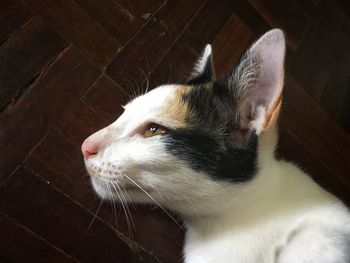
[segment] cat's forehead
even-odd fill
[[[168,98],[172,97],[179,86],[180,85],[163,85],[156,88],[141,96],[137,97],[129,102],[125,107],[126,110],[134,110],[141,107],[145,110],[146,108],[149,110],[157,110],[161,109]]]
[[[125,111],[115,124],[118,125],[138,125],[147,122],[156,122],[171,127],[182,127],[186,125],[185,121],[188,115],[188,108],[182,97],[186,93],[190,91],[190,87],[185,85],[162,85],[141,96],[138,97],[131,101],[124,107]]]

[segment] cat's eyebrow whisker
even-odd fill
[[[132,179],[128,176],[124,174],[122,175],[124,176],[128,179],[133,183],[141,190],[152,200],[169,216],[176,224],[177,225],[182,229],[182,227],[180,223],[167,211],[166,210],[161,204],[157,201],[145,190],[138,184]]]
[[[146,88],[144,92],[145,95],[148,91],[149,87],[149,81],[148,77],[144,71],[143,71],[141,67],[138,67],[139,71],[143,74],[144,78],[145,78],[142,83],[145,81],[146,81],[147,85],[146,83]]]
[[[133,80],[133,84],[131,80],[132,79],[125,79],[125,81],[127,81],[129,87],[132,92],[132,97],[133,95],[132,99],[136,98],[138,96],[137,85],[135,87],[135,83]]]
[[[134,78],[131,78],[131,79],[136,87],[137,89],[136,97],[137,97],[141,95],[142,95],[143,91],[142,93],[142,89],[138,83]]]
[[[130,99],[133,99],[137,97],[136,90],[127,78],[123,78],[124,82],[127,86],[128,88],[128,92],[129,90],[128,94],[130,97]]]
[[[130,79],[124,78],[124,79],[126,82],[129,88],[132,93],[132,95],[131,99],[134,99],[140,95],[140,91],[138,85],[134,79]]]
[[[151,73],[149,61],[147,58],[146,62],[147,60],[147,67],[148,75],[147,73],[148,79],[148,87],[151,79]],[[147,91],[148,93],[148,89],[147,87]]]

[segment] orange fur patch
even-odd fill
[[[276,123],[280,110],[282,102],[282,94],[280,94],[273,104],[270,111],[266,114],[266,116],[263,128],[265,130],[272,126]]]
[[[179,86],[175,91],[173,96],[169,98],[166,102],[166,106],[163,111],[162,114],[164,116],[168,119],[178,127],[183,127],[187,126],[185,121],[188,115],[189,114],[187,105],[183,102],[182,98],[181,98],[183,94],[187,93],[191,87],[187,86]]]

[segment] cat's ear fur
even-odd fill
[[[186,84],[191,85],[203,84],[209,82],[213,81],[215,78],[215,74],[212,57],[212,48],[210,44],[207,44],[203,52],[201,58],[200,56],[196,63],[195,67],[190,77],[186,82]]]
[[[253,131],[258,135],[263,131],[273,126],[278,116],[281,105],[282,91],[284,80],[285,39],[282,31],[277,28],[266,33],[256,42],[250,48],[242,58],[242,60],[226,83],[234,89],[236,109],[239,114],[239,124],[241,128]]]

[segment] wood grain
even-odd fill
[[[51,29],[46,25],[42,19],[36,16],[29,21],[21,28],[12,34],[7,41],[0,46],[0,85],[1,89],[0,96],[0,109],[4,110],[7,105],[20,97],[37,78],[44,74],[45,70],[58,55],[68,44],[66,41],[61,38]]]
[[[17,222],[0,212],[0,262],[47,262],[48,258],[52,262],[78,262],[76,259],[66,254],[61,250],[55,247],[36,234]]]
[[[0,133],[0,140],[2,143],[2,150],[0,154],[0,182],[9,175],[16,167],[20,163],[25,159],[28,154],[43,136],[47,133],[49,128],[57,119],[65,108],[72,104],[97,78],[100,73],[98,69],[86,60],[73,48],[69,48],[60,54],[52,65],[32,87],[22,96],[19,101],[0,116],[0,126],[2,127]],[[84,78],[80,77],[84,74]]]
[[[113,59],[120,45],[120,43],[111,37],[106,31],[81,9],[77,3],[72,0],[57,1],[51,0],[44,1],[40,0],[24,0],[24,3],[37,13],[62,36],[75,46],[94,63],[99,66],[104,66]]]
[[[195,0],[189,5],[184,1],[168,1],[159,11],[156,15],[138,34],[134,39],[112,62],[107,68],[106,73],[119,84],[124,87],[131,83],[130,85],[141,84],[144,80],[146,75],[150,73],[159,61],[196,14],[203,4],[203,1]]]
[[[97,218],[89,228],[93,215],[88,213],[56,190],[49,186],[50,183],[41,179],[27,169],[20,167],[15,173],[0,190],[0,211],[6,214],[26,227],[37,233],[48,241],[71,255],[81,261],[88,262],[93,262],[100,261],[107,262],[112,261],[117,258],[125,262],[155,262],[153,257],[144,253],[141,251],[139,255],[130,249],[112,230]],[[40,217],[32,217],[32,213],[40,215]]]

